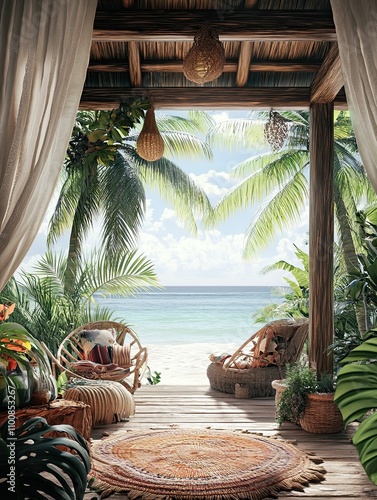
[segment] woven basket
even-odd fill
[[[266,397],[270,397],[274,396],[274,390],[271,385],[272,381],[280,378],[279,368],[275,366],[269,366],[261,368],[241,369],[229,369],[225,370],[221,364],[215,363],[211,363],[207,369],[207,375],[212,389],[228,393],[235,394],[235,385],[240,384],[248,387],[248,393],[250,398]],[[284,375],[284,367],[283,372]]]
[[[330,434],[340,432],[344,427],[342,416],[334,401],[334,397],[333,393],[316,393],[307,395],[307,402],[304,413],[300,419],[299,423],[304,430],[310,433],[319,434]]]

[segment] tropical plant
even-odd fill
[[[31,335],[24,327],[17,323],[5,321],[0,324],[0,408],[4,410],[8,408],[10,391],[12,394],[12,406],[19,408],[29,404],[33,398],[40,400],[43,396],[43,402],[46,403],[56,397],[56,385],[47,356],[40,342]],[[13,310],[13,305],[9,305],[8,309]]]
[[[246,232],[244,254],[245,258],[252,258],[261,248],[269,243],[279,230],[283,229],[289,224],[300,219],[308,194],[309,142],[309,111],[290,111],[280,113],[287,125],[288,135],[280,150],[274,151],[268,150],[246,160],[235,166],[232,173],[235,178],[241,178],[240,182],[221,199],[215,208],[214,220],[222,221],[237,210],[248,208],[253,203],[261,203],[258,212],[252,220]],[[341,111],[336,116],[334,124],[334,182],[335,210],[340,243],[348,275],[358,267],[354,226],[352,222],[360,201],[372,200],[375,195],[368,180],[359,157],[349,114]],[[212,130],[209,137],[212,144],[228,145],[230,147],[246,147],[260,146],[261,132],[269,117],[268,113],[261,112],[251,115],[251,119],[225,122],[216,125]],[[358,325],[361,333],[366,330],[364,312],[362,308],[357,308]]]
[[[348,297],[355,303],[364,308],[368,331],[377,324],[377,208],[375,204],[370,207],[356,213],[356,219],[362,243],[362,247],[363,251],[358,254],[358,262],[359,266],[350,275],[350,282],[348,285]]]
[[[283,277],[289,287],[288,292],[287,289],[281,290],[284,300],[278,304],[276,303],[270,304],[255,313],[254,318],[256,322],[265,322],[269,320],[281,318],[296,318],[309,316],[309,259],[308,254],[294,245],[296,257],[300,260],[302,267],[298,267],[283,260],[277,262],[262,269],[261,273],[265,274],[274,270],[280,269],[286,271],[292,275],[292,277]]]
[[[286,367],[286,373],[284,381],[285,388],[281,394],[276,411],[276,420],[281,425],[284,421],[288,421],[297,424],[305,409],[307,401],[307,395],[310,393],[316,392],[317,386],[317,376],[314,370],[311,369],[306,365],[301,362],[297,362]]]
[[[27,421],[19,428],[14,430],[7,420],[0,428],[0,490],[2,498],[32,499],[36,500],[50,498],[57,500],[83,500],[87,485],[87,476],[90,470],[90,460],[88,447],[84,439],[70,425],[57,425],[49,426],[44,418],[36,417]]]
[[[144,256],[134,251],[117,255],[114,259],[108,260],[106,252],[94,250],[90,258],[83,260],[80,264],[74,285],[68,293],[65,287],[65,276],[67,261],[65,257],[48,252],[35,265],[32,272],[20,272],[19,277],[11,279],[0,294],[0,300],[12,302],[18,304],[14,313],[14,319],[21,324],[39,340],[45,342],[51,351],[55,352],[62,339],[70,332],[78,326],[99,320],[113,320],[113,314],[108,307],[100,307],[95,299],[97,295],[105,297],[112,295],[129,295],[151,287],[159,287],[159,283],[150,261]]]
[[[196,231],[196,216],[207,214],[211,211],[211,205],[203,190],[196,186],[192,179],[167,157],[171,155],[182,155],[199,158],[210,158],[212,153],[208,145],[202,140],[195,136],[193,132],[202,133],[204,122],[178,117],[166,117],[159,120],[159,128],[165,143],[166,156],[154,162],[145,161],[138,155],[136,150],[137,132],[141,127],[138,123],[149,103],[140,101],[123,103],[119,109],[108,112],[91,112],[79,113],[69,146],[62,174],[62,182],[60,193],[50,225],[48,241],[51,246],[65,231],[70,231],[69,247],[65,279],[65,288],[72,288],[82,254],[83,243],[96,218],[101,218],[102,230],[99,243],[101,247],[105,248],[110,260],[121,251],[134,248],[144,215],[146,200],[145,186],[159,189],[160,194],[170,202],[187,228]],[[130,136],[130,129],[135,126],[135,133]],[[119,120],[122,126],[118,126]]]
[[[377,485],[377,395],[376,391],[377,377],[377,330],[373,329],[370,333],[373,337],[366,340],[360,345],[351,351],[348,356],[341,361],[343,365],[338,374],[334,400],[342,414],[346,426],[355,421],[360,423],[352,439],[360,458],[361,463],[372,482]]]

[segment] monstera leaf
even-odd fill
[[[377,413],[375,413],[377,406],[377,338],[371,338],[354,349],[349,354],[341,363],[346,365],[341,368],[338,374],[334,400],[341,412],[346,425],[354,421],[362,421],[353,437],[353,442],[356,447],[362,464],[368,476],[374,484],[377,484]]]
[[[87,475],[90,469],[90,460],[87,446],[85,440],[70,425],[59,425],[49,426],[44,418],[36,417],[27,421],[18,429],[12,429],[7,421],[0,427],[0,488],[1,498],[30,499],[36,500],[50,498],[57,500],[83,500],[87,484]]]

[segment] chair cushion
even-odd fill
[[[90,361],[104,365],[107,365],[113,362],[110,356],[109,348],[106,346],[99,345],[95,345],[88,354],[88,358]]]

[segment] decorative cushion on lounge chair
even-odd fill
[[[56,364],[70,376],[74,378],[78,376],[93,380],[115,380],[121,382],[132,393],[140,386],[141,380],[146,368],[147,360],[147,350],[141,344],[136,334],[128,327],[120,323],[109,321],[99,321],[79,327],[69,334],[59,346],[56,358]]]
[[[272,380],[284,378],[285,365],[296,361],[300,354],[308,334],[308,320],[305,318],[296,320],[284,319],[270,322],[253,335],[237,349],[233,355],[210,356],[211,364],[206,371],[212,389],[231,393],[235,393],[235,383],[248,385],[250,397],[265,397],[274,395],[274,390],[271,385]]]

